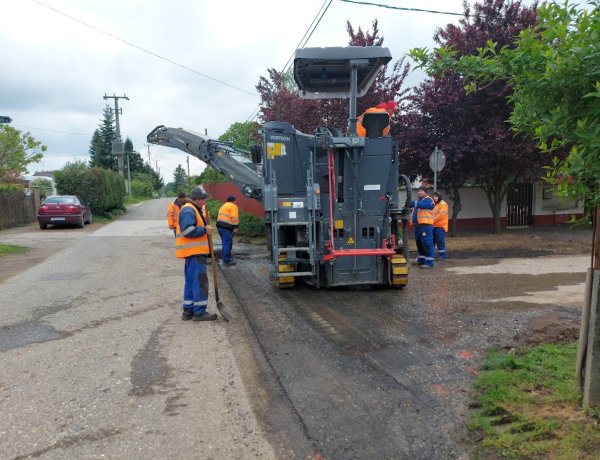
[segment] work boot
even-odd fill
[[[193,317],[194,316],[192,311],[188,311],[184,310],[181,318],[183,321],[187,321],[192,319]]]
[[[233,260],[229,261],[231,262],[223,262],[223,265],[229,266],[234,265],[236,265],[236,262]]]
[[[192,321],[213,321],[217,319],[217,314],[213,313],[205,312],[204,314],[200,315],[193,315]]]
[[[420,265],[421,263],[419,259],[420,258],[415,258],[417,259],[412,260],[412,264],[413,266]]]

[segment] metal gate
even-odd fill
[[[510,186],[507,195],[507,206],[506,223],[507,227],[513,227],[530,226],[533,221],[533,183],[518,183]]]

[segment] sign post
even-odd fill
[[[437,191],[437,173],[441,171],[444,167],[446,162],[446,157],[442,150],[438,149],[436,145],[433,151],[429,158],[429,163],[430,167],[434,173],[434,192]]]

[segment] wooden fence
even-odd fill
[[[20,225],[30,224],[36,221],[38,208],[40,203],[39,193],[39,189],[35,188],[30,188],[31,193],[27,196],[23,191],[13,192],[0,192],[0,229],[4,229],[14,227]]]

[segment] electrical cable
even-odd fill
[[[141,51],[179,67],[213,81],[253,96],[258,96],[258,94],[248,91],[226,82],[210,76],[185,65],[176,62],[144,48],[121,38],[115,35],[105,31],[67,14],[38,0],[31,0],[34,2],[70,19],[96,31],[128,45]]]
[[[289,65],[295,54],[297,48],[304,48],[314,32],[321,21],[324,15],[331,5],[334,0],[324,0],[324,1],[320,8],[305,32],[303,36],[300,40],[294,51],[280,72],[282,74],[287,71]],[[246,120],[246,122],[253,121],[256,117],[260,108],[260,102]],[[325,3],[327,5],[325,8]]]
[[[391,9],[407,11],[421,12],[425,12],[429,13],[459,16],[463,16],[463,13],[458,13],[441,11],[424,9],[404,7],[399,7],[388,5],[382,4],[363,1],[351,0],[340,0],[338,1],[349,3],[357,4],[361,5],[374,6]]]
[[[314,31],[322,19],[327,10],[331,4],[333,0],[325,0],[321,6],[319,10],[308,27],[303,36],[296,47],[296,49],[303,48],[306,44],[314,32]],[[280,73],[284,73],[288,67],[295,54],[295,49],[282,69]],[[316,24],[313,26],[319,15],[327,2],[329,2],[327,6],[319,18]],[[307,35],[310,32],[310,35],[304,40]],[[311,28],[312,26],[312,31],[310,31]]]
[[[90,134],[88,133],[83,133],[73,132],[58,130],[42,128],[25,126],[26,125],[13,124],[13,127],[14,126],[30,130],[46,131],[50,132],[54,132],[64,134],[75,135],[88,136],[89,138]]]

